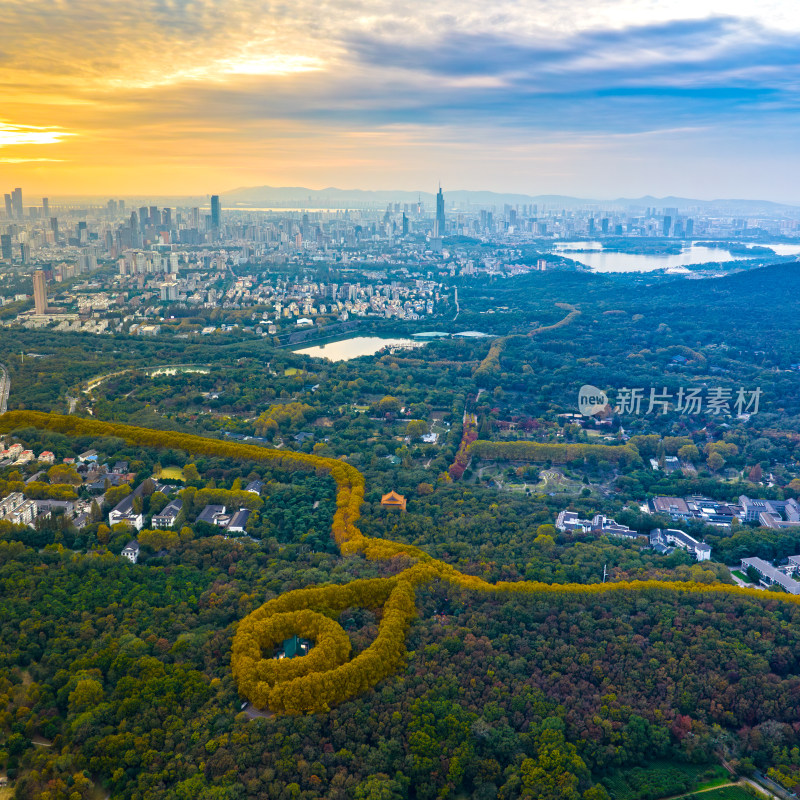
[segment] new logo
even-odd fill
[[[608,398],[604,391],[592,385],[583,385],[580,389],[578,399],[578,405],[580,413],[586,416],[593,416],[606,408],[609,404]]]

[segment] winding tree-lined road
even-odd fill
[[[10,387],[10,379],[7,368],[2,364],[0,364],[0,414],[7,412],[7,404]]]

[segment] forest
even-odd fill
[[[170,339],[134,342],[122,336],[94,338],[85,358],[86,336],[29,331],[25,344],[3,336],[0,348],[12,378],[11,413],[0,419],[5,436],[62,459],[90,447],[135,465],[133,487],[162,468],[196,466],[199,477],[174,487],[187,506],[172,538],[148,531],[141,562],[132,566],[118,556],[131,531],[112,532],[104,542],[100,519],[78,533],[66,521],[26,531],[0,522],[0,759],[18,797],[227,798],[616,798],[646,800],[691,791],[724,760],[743,776],[761,770],[791,789],[799,778],[797,605],[785,594],[735,589],[728,566],[752,554],[780,563],[800,545],[792,529],[686,527],[712,545],[713,561],[700,564],[681,550],[662,556],[638,541],[557,532],[552,524],[561,509],[607,514],[643,533],[672,523],[641,508],[652,495],[796,498],[800,484],[797,346],[793,269],[783,266],[694,283],[689,306],[682,283],[645,276],[601,276],[578,273],[533,274],[487,287],[464,281],[459,329],[485,330],[494,338],[437,340],[414,352],[334,363],[310,359],[264,341],[228,339],[221,347]],[[575,420],[578,389],[586,383],[600,387],[761,386],[764,404],[748,419],[701,413],[615,414],[603,422]],[[266,482],[246,537],[225,539],[194,521],[204,502],[240,499],[243,480]],[[83,494],[59,474],[28,466],[0,468],[1,489],[35,495]],[[307,657],[276,662],[270,656],[287,631],[316,642]],[[208,371],[152,376],[144,369],[170,363],[202,363]],[[405,514],[381,507],[381,496],[393,488],[409,500]],[[70,397],[79,399],[71,416],[48,417],[31,411],[66,413]],[[666,457],[680,457],[681,469],[666,470]],[[147,494],[146,512],[164,501]],[[374,328],[397,334],[396,322]],[[776,301],[775,282],[789,293]]]

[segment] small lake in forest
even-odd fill
[[[345,361],[359,357],[373,355],[385,348],[414,349],[422,346],[427,342],[403,338],[391,338],[359,336],[304,348],[293,351],[299,354],[320,358],[324,358],[332,362]]]

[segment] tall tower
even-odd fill
[[[43,270],[35,270],[33,277],[34,298],[35,308],[36,315],[45,315],[47,312],[47,290],[45,274]]]
[[[218,195],[211,195],[211,219],[212,227],[216,228],[220,228],[221,214],[220,199]]]
[[[11,200],[12,198],[12,207],[14,215],[17,219],[24,219],[24,214],[22,192],[22,188],[15,188],[12,193]]]
[[[45,197],[42,200],[42,214],[43,218],[48,219],[50,218],[49,209],[49,198]]]
[[[6,215],[10,220],[13,216],[12,198],[11,194],[6,193],[4,196],[5,204],[5,209]]]
[[[436,200],[436,215],[434,229],[434,236],[439,237],[443,236],[445,231],[445,211],[444,200],[441,186],[440,184]]]

